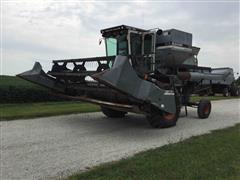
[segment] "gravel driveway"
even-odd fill
[[[52,179],[66,176],[73,173],[101,163],[120,159],[144,150],[157,147],[191,137],[191,136],[208,133],[212,130],[232,126],[237,123],[240,123],[239,115],[240,105],[240,99],[217,101],[212,102],[213,107],[211,116],[207,119],[198,119],[196,111],[189,108],[189,114],[187,118],[183,116],[180,118],[176,127],[165,129],[152,129],[148,124],[144,116],[133,114],[128,114],[126,118],[120,119],[111,119],[107,118],[101,113],[93,113],[79,114],[24,120],[6,121],[0,122],[1,132],[1,180],[10,179]]]

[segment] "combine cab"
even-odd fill
[[[224,71],[216,75],[210,67],[199,67],[197,57],[200,48],[192,46],[192,34],[174,29],[163,31],[159,29],[147,30],[122,25],[116,27],[100,30],[105,41],[106,51],[106,57],[100,57],[58,60],[53,60],[52,70],[46,73],[42,69],[40,63],[36,62],[32,70],[19,74],[19,77],[46,87],[57,93],[70,98],[82,100],[100,105],[104,114],[109,117],[124,117],[127,112],[131,112],[140,113],[146,115],[149,122],[152,127],[159,128],[174,126],[178,119],[181,107],[186,106],[197,107],[199,118],[207,118],[211,111],[211,103],[207,100],[202,100],[197,103],[190,102],[189,98],[191,94],[198,93],[211,87],[211,82],[228,78],[228,74]]]

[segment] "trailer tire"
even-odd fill
[[[102,113],[106,116],[112,118],[120,118],[124,117],[127,112],[120,111],[104,107],[101,107]]]
[[[205,99],[201,100],[200,101],[198,105],[197,114],[198,112],[198,117],[202,119],[208,118],[211,112],[211,102],[208,100],[203,100]]]

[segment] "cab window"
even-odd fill
[[[131,42],[130,40],[131,44],[131,55],[141,55],[142,53],[142,36],[138,34],[134,33],[131,33],[130,36]]]
[[[117,37],[117,42],[118,48],[117,46],[118,53],[116,54],[126,56],[128,55],[128,46],[127,39],[126,35],[121,35]]]
[[[106,52],[107,56],[113,56],[120,55],[127,56],[128,54],[128,46],[127,39],[126,35],[119,35],[115,37],[110,37],[106,38]]]
[[[117,39],[110,37],[112,38],[106,38],[106,52],[107,56],[116,56],[117,52]]]
[[[144,54],[152,54],[153,53],[152,50],[152,35],[148,34],[147,33],[144,37]]]

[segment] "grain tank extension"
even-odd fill
[[[42,70],[40,63],[36,62],[32,70],[19,74],[19,77],[46,87],[59,94],[72,98],[94,103],[100,105],[104,114],[109,117],[114,117],[118,118],[123,117],[129,112],[145,114],[151,126],[157,128],[174,126],[178,119],[181,107],[185,106],[196,107],[200,118],[207,118],[211,111],[211,104],[209,100],[202,100],[197,103],[190,102],[189,98],[191,94],[197,94],[210,88],[212,81],[219,81],[230,80],[229,68],[225,68],[219,73],[214,73],[210,67],[199,67],[197,56],[199,52],[200,48],[192,46],[192,34],[174,29],[164,31],[159,29],[148,30],[122,25],[101,30],[101,33],[105,41],[106,51],[106,56],[102,57],[84,58],[75,59],[53,60],[53,65],[51,70],[46,73]]]

